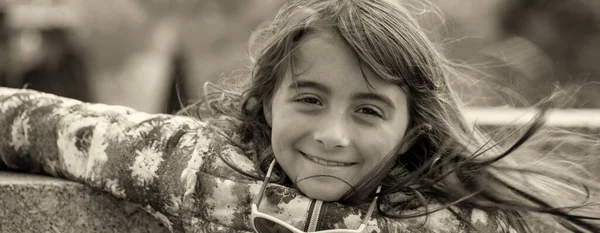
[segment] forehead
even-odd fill
[[[364,62],[361,62],[358,56],[346,42],[337,34],[327,31],[318,31],[307,35],[303,39],[294,54],[294,63],[292,71],[294,79],[309,79],[313,81],[318,81],[323,83],[348,85],[351,84],[361,84],[362,88],[371,91],[397,92],[398,91],[404,92],[403,88],[396,84],[382,79],[375,74]]]

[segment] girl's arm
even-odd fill
[[[162,220],[169,226],[181,226],[179,214],[183,195],[192,188],[198,165],[194,157],[201,123],[190,118],[142,113],[125,107],[90,104],[28,90],[0,88],[0,167],[33,173],[43,173],[84,183],[108,192],[114,196],[139,204]]]

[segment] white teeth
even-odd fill
[[[329,161],[317,158],[317,157],[310,156],[303,153],[301,154],[303,154],[308,158],[316,163],[327,166],[349,166],[353,164],[351,163],[344,163],[332,161]]]

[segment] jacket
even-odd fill
[[[210,125],[197,119],[182,116],[143,113],[126,107],[87,103],[31,90],[0,88],[0,165],[26,172],[41,173],[82,183],[138,205],[159,219],[173,232],[253,232],[250,220],[251,201],[258,195],[262,182],[241,174],[227,165],[222,159],[232,162],[248,173],[258,175],[257,169],[241,148],[234,146],[226,136]],[[275,184],[269,184],[261,206],[261,211],[276,217],[300,229],[321,230],[335,228],[357,229],[367,208],[347,206],[334,202],[322,202],[308,198],[295,189]],[[447,209],[422,217],[403,219],[386,218],[374,212],[366,232],[415,232],[419,233],[506,232],[510,230],[500,214],[489,213],[475,209],[462,209],[451,207],[454,212]],[[428,208],[435,208],[436,203]]]

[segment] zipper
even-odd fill
[[[303,232],[308,232],[308,227],[309,229],[311,219],[312,217],[313,211],[316,201],[315,199],[312,199],[310,205],[309,204],[308,214],[306,220],[307,220],[304,226]]]
[[[308,217],[308,224],[305,230],[305,232],[314,232],[316,231],[318,226],[321,209],[322,209],[323,201],[314,199],[311,204],[310,209],[310,211]]]

